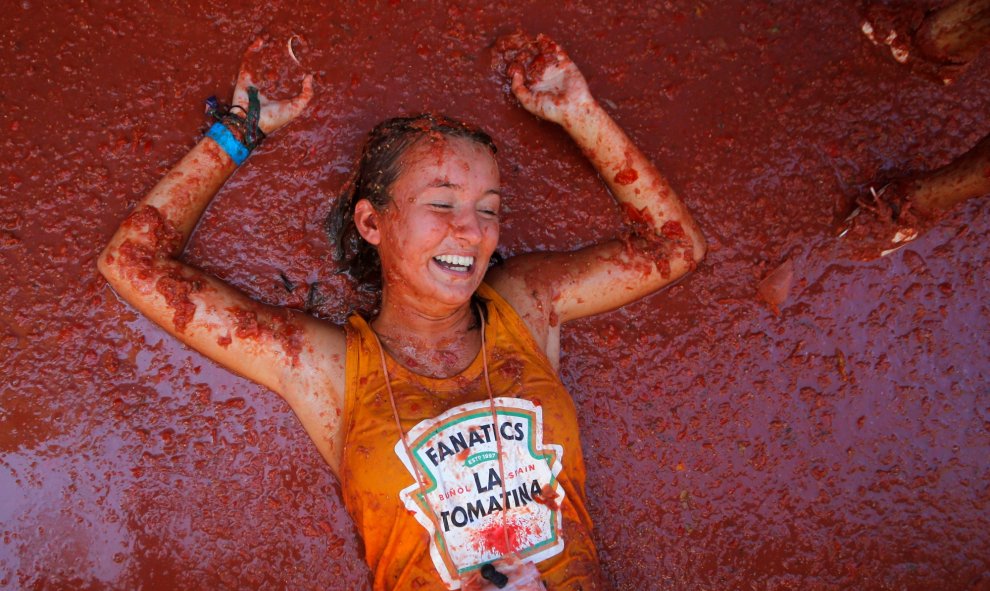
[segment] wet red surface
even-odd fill
[[[505,94],[507,84],[492,71],[490,46],[499,35],[518,29],[547,33],[562,44],[586,74],[593,92],[670,179],[696,214],[712,245],[707,259],[689,279],[636,305],[564,328],[562,375],[578,406],[589,475],[588,496],[605,570],[618,589],[990,589],[990,360],[985,198],[969,201],[903,249],[867,264],[832,255],[832,218],[873,180],[942,165],[990,132],[990,55],[985,54],[952,86],[942,87],[898,65],[861,35],[854,2],[765,3],[740,0],[671,4],[466,2],[447,8],[426,3],[332,4],[321,2],[156,2],[149,7],[110,1],[71,5],[19,0],[0,13],[0,267],[0,406],[0,587],[31,589],[233,588],[360,589],[369,586],[358,540],[338,498],[338,485],[282,400],[191,352],[117,300],[96,271],[95,257],[137,200],[194,144],[204,126],[201,99],[230,93],[241,52],[260,31],[303,37],[296,54],[316,76],[317,95],[306,116],[271,137],[223,189],[197,230],[184,257],[263,301],[303,308],[338,321],[362,294],[334,272],[321,222],[368,129],[385,116],[434,109],[483,125],[496,138],[506,193],[502,249],[505,254],[573,247],[622,233],[622,215],[565,133],[528,115]],[[757,295],[757,282],[788,258],[794,268],[777,317]],[[264,92],[294,95],[302,70],[283,58],[260,80]]]

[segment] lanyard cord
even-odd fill
[[[426,503],[430,510],[429,516],[434,526],[436,532],[443,536],[437,516],[436,510],[432,505],[426,493],[427,484],[427,480],[411,450],[404,432],[402,429],[393,393],[390,383],[390,376],[387,368],[384,350],[376,333],[372,329],[372,334],[378,346],[381,364],[392,410],[395,423],[408,458],[413,466],[423,499]]]
[[[501,441],[502,437],[498,422],[493,393],[490,381],[487,361],[485,329],[486,325],[486,319],[479,303],[478,308],[479,320],[481,324],[481,342],[483,369],[485,384],[489,397],[490,407],[495,435],[498,458],[499,473],[502,489],[502,527],[505,545],[505,552],[509,554],[513,549],[510,542],[507,523],[508,503],[507,485],[504,475],[503,453]]]
[[[481,325],[481,350],[485,385],[489,400],[498,457],[499,473],[503,492],[502,507],[502,527],[506,552],[511,551],[510,541],[507,524],[508,501],[507,486],[504,476],[503,451],[492,387],[490,382],[487,359],[485,327],[486,319],[478,303],[478,312]],[[437,516],[437,511],[432,505],[426,493],[427,480],[411,450],[405,433],[402,428],[393,391],[390,383],[391,379],[387,367],[384,349],[373,328],[371,332],[377,344],[383,373],[395,424],[408,457],[413,466],[424,500],[431,511],[430,517],[436,532],[442,533]]]

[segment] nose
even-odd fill
[[[483,234],[482,226],[478,213],[471,208],[463,208],[453,221],[452,228],[452,234],[460,241],[469,245],[475,245],[481,242]]]

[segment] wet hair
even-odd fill
[[[485,146],[495,155],[497,149],[491,137],[483,131],[442,115],[428,113],[405,117],[392,118],[379,123],[369,134],[356,168],[327,217],[325,227],[334,249],[334,261],[341,265],[341,271],[349,275],[365,288],[375,288],[381,285],[381,262],[376,248],[362,238],[354,222],[354,207],[362,199],[368,199],[378,212],[387,207],[391,200],[390,188],[402,172],[402,158],[411,149],[426,139],[453,138],[464,138]]]

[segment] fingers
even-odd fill
[[[251,76],[247,67],[248,61],[252,54],[259,52],[266,42],[266,38],[262,36],[258,36],[245,51],[242,57],[239,74],[237,82],[237,86],[245,89],[252,84]]]
[[[312,98],[314,93],[313,88],[313,74],[307,74],[304,78],[302,84],[302,89],[299,95],[295,97],[288,102],[289,109],[296,115],[302,112],[308,104]]]
[[[254,85],[252,77],[249,71],[243,66],[238,76],[238,77],[233,96],[233,104],[246,108],[248,100],[247,88]]]
[[[297,96],[291,99],[276,101],[264,105],[262,109],[262,119],[265,132],[269,133],[285,125],[300,115],[308,105],[314,94],[313,75],[307,74],[303,79],[301,92]]]
[[[538,47],[541,54],[548,57],[551,55],[555,57],[558,62],[567,59],[567,55],[562,46],[556,42],[549,36],[541,33],[536,37],[536,44]]]
[[[530,101],[532,97],[532,93],[525,85],[523,75],[519,69],[516,69],[511,72],[511,89],[513,93],[520,101],[525,103]]]
[[[253,80],[248,65],[249,58],[255,53],[259,52],[264,45],[266,41],[264,37],[257,37],[245,51],[243,55],[238,76],[236,83],[232,100],[233,104],[246,108],[248,100],[247,91],[248,87],[254,85]]]

